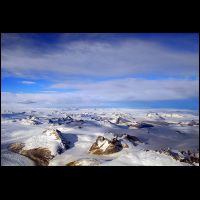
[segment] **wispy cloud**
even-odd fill
[[[198,74],[199,70],[199,55],[196,50],[176,48],[167,45],[155,40],[146,40],[131,38],[126,38],[122,40],[118,39],[110,41],[102,39],[100,40],[93,39],[96,35],[84,36],[88,39],[81,39],[79,34],[69,34],[69,37],[74,39],[67,41],[65,36],[48,46],[47,42],[40,45],[40,40],[32,41],[28,39],[23,40],[18,34],[12,35],[8,35],[3,36],[1,57],[2,69],[2,76],[18,77],[23,78],[21,84],[32,85],[34,84],[41,85],[40,89],[36,88],[33,93],[22,93],[16,92],[14,93],[2,92],[2,104],[13,105],[20,104],[17,102],[37,102],[29,106],[80,105],[102,105],[107,102],[144,101],[177,100],[197,98],[199,94],[198,90],[199,86]],[[151,77],[151,79],[145,78],[146,77]],[[157,80],[158,76],[161,79]]]
[[[112,102],[135,101],[146,101],[169,100],[178,100],[198,97],[198,80],[164,80],[160,81],[156,80],[129,79],[128,79],[122,80],[102,81],[98,83],[88,84],[73,84],[73,87],[79,90],[76,92],[67,92],[69,93],[59,92],[53,93],[48,91],[44,93],[43,92],[35,94],[19,93],[15,94],[2,92],[2,103],[11,103],[29,101],[33,101],[38,103],[38,105],[49,106],[64,105],[62,106],[79,105],[102,105],[106,102]]]
[[[17,102],[17,103],[24,104],[31,104],[36,103],[36,102],[28,100],[28,101]]]
[[[56,93],[58,91],[48,90],[45,90],[40,92],[44,93]]]
[[[140,79],[128,78],[126,79],[113,80],[94,82],[87,83],[79,82],[72,82],[56,84],[57,87],[62,86],[62,88],[73,88],[78,89],[77,94],[81,93],[83,95],[89,98],[95,98],[95,100],[103,100],[107,101],[112,100],[112,101],[135,100],[141,100],[145,101],[154,100],[162,100],[185,99],[193,97],[198,96],[198,80],[150,80]],[[55,85],[52,86],[55,87]]]
[[[79,75],[84,76],[111,76],[143,74],[163,74],[171,76],[175,75],[180,76],[198,76],[198,66],[199,64],[198,53],[183,51],[177,51],[163,46],[157,42],[152,42],[133,39],[127,39],[129,40],[119,41],[114,43],[110,42],[86,41],[69,42],[65,43],[59,43],[53,50],[48,48],[44,51],[39,51],[27,45],[21,46],[16,45],[15,48],[4,47],[2,50],[2,67],[4,74],[10,74],[18,76],[25,76],[37,78],[45,78],[50,79],[58,77],[63,79],[72,75],[77,76]]]
[[[21,81],[22,85],[23,84],[29,85],[36,84],[36,82],[30,81]]]

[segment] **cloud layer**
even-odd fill
[[[76,76],[115,76],[144,74],[163,74],[171,76],[197,76],[199,63],[198,53],[183,51],[176,51],[172,49],[164,47],[158,43],[133,39],[132,41],[131,39],[113,43],[109,42],[87,41],[81,41],[64,43],[60,43],[53,49],[45,49],[45,51],[39,51],[33,47],[31,48],[27,45],[21,46],[15,45],[11,47],[3,47],[2,52],[2,64],[3,74],[19,76],[23,76],[37,78],[55,78],[57,77],[62,78],[73,75]]]
[[[187,49],[173,48],[155,40],[145,40],[130,38],[115,40],[111,41],[107,40],[82,40],[80,39],[68,41],[63,39],[58,40],[50,45],[40,42],[40,40],[31,41],[31,39],[24,39],[17,34],[13,35],[3,35],[1,56],[2,74],[3,77],[19,77],[24,79],[18,88],[22,88],[26,86],[26,93],[12,92],[2,92],[2,105],[31,106],[45,106],[50,107],[55,106],[92,106],[96,106],[111,102],[142,101],[180,100],[187,99],[198,98],[198,85],[199,57],[198,52]],[[35,88],[34,93],[30,91]],[[74,36],[78,38],[79,34]]]
[[[190,98],[197,98],[199,89],[197,80],[154,80],[132,79],[123,79],[121,80],[103,81],[96,83],[85,83],[87,84],[79,83],[67,83],[60,85],[63,88],[65,84],[65,88],[72,87],[78,90],[75,92],[49,92],[33,94],[29,93],[18,93],[16,94],[4,92],[2,94],[2,103],[15,103],[20,102],[33,101],[41,105],[54,105],[61,104],[66,106],[75,105],[89,106],[90,105],[99,105],[105,102],[132,101],[144,101],[167,100],[178,100]]]

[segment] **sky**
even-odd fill
[[[57,107],[61,108],[74,107],[106,107],[139,108],[164,108],[187,109],[198,109],[199,99],[199,37],[198,33],[2,33],[1,39],[1,107],[8,107],[12,106],[23,107]]]

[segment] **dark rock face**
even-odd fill
[[[125,133],[119,133],[121,134],[117,133],[112,134],[115,136],[113,137],[119,138],[120,141],[125,142],[127,141],[125,140],[127,140],[133,144],[135,146],[136,146],[140,143],[146,143],[144,142],[135,136],[129,135]],[[126,148],[128,148],[128,146],[127,144],[124,146],[127,146]]]
[[[130,122],[130,121],[121,117],[119,117],[118,119],[117,117],[116,124],[121,124],[125,123]]]
[[[186,134],[182,132],[178,130],[178,131],[175,132],[179,134],[181,135],[185,135]]]
[[[183,151],[179,152],[180,151],[174,152],[172,149],[171,151],[168,147],[168,149],[161,149],[160,148],[159,153],[164,153],[166,155],[170,156],[174,159],[181,162],[185,162],[189,164],[199,163],[199,153],[193,153],[189,151],[185,152],[187,151]]]
[[[159,150],[159,153],[164,153],[166,155],[170,156],[174,159],[176,160],[180,160],[181,158],[180,154],[176,152],[174,152],[169,149],[163,149]]]
[[[12,143],[14,144],[10,144],[8,147],[8,149],[14,152],[15,153],[21,153],[22,150],[25,146],[25,144],[21,143]]]
[[[54,156],[52,156],[50,151],[46,148],[35,148],[33,149],[28,150],[24,150],[20,153],[23,155],[29,158],[34,161],[35,161],[36,165],[41,166],[48,166],[50,160],[53,159]]]
[[[46,148],[36,148],[28,150],[23,150],[23,149],[25,145],[22,143],[14,143],[8,146],[9,150],[14,151],[12,152],[18,153],[25,156],[29,158],[35,162],[37,166],[48,166],[49,162],[53,157],[51,154],[50,150],[49,150]]]
[[[187,126],[198,126],[199,124],[200,123],[193,120],[187,124],[189,125]]]
[[[49,124],[56,124],[60,125],[64,124],[68,124],[74,121],[72,117],[68,116],[67,117],[57,118],[53,118],[49,119]]]
[[[115,138],[114,138],[111,140],[108,139],[101,136],[97,136],[99,137],[97,138],[95,143],[90,147],[89,152],[93,154],[102,155],[110,154],[118,152],[122,150],[123,148],[123,147],[120,141]]]
[[[137,141],[141,142],[136,136],[126,135],[126,137],[124,137],[130,141],[136,142]]]
[[[199,121],[192,120],[188,123],[181,122],[177,123],[181,126],[199,126]]]
[[[48,121],[49,124],[53,124],[54,122],[54,120],[50,119]]]
[[[134,127],[139,128],[146,128],[155,127],[151,124],[143,123],[139,123],[135,125],[131,125]]]
[[[144,143],[142,141],[135,136],[133,136],[125,134],[124,139],[126,139],[130,142],[135,146],[139,145],[136,143]]]

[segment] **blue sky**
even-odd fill
[[[143,108],[166,108],[189,109],[198,109],[199,95],[198,91],[199,75],[199,35],[196,33],[107,33],[41,33],[25,33],[21,34],[7,33],[3,33],[1,39],[2,99],[2,105],[12,104],[23,105],[23,103],[34,102],[34,106],[49,107],[63,106],[64,107],[74,106],[87,107],[120,107]]]

